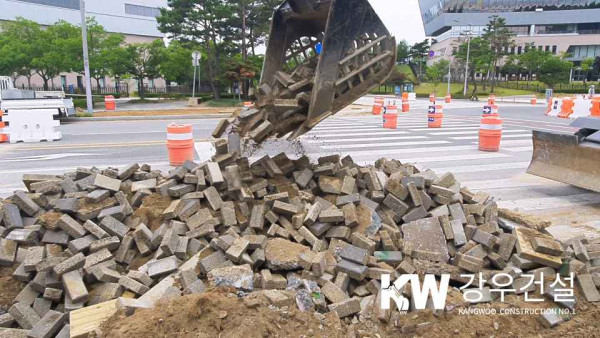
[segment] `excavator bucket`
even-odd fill
[[[276,10],[274,14],[255,107],[243,110],[234,123],[236,131],[253,139],[258,143],[270,136],[296,138],[304,134],[328,117],[338,112],[386,80],[393,69],[396,59],[396,43],[367,0],[287,0]]]
[[[600,192],[600,118],[584,117],[574,121],[571,126],[580,128],[575,134],[562,134],[537,131],[533,131],[533,144],[534,148],[532,161],[528,169],[528,173],[594,191]]]

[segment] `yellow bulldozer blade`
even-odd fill
[[[527,172],[531,174],[590,190],[600,192],[600,119],[591,117],[592,118],[581,118],[575,121],[572,126],[581,128],[578,132],[571,134],[565,134],[537,131],[533,131],[533,158]]]

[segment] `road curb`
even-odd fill
[[[95,122],[118,121],[132,121],[155,120],[174,120],[197,119],[208,119],[223,118],[227,118],[231,116],[231,114],[199,114],[195,115],[171,115],[149,116],[131,116],[97,117],[69,117],[65,122]]]

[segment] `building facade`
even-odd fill
[[[88,18],[92,17],[109,32],[124,34],[126,43],[137,43],[150,42],[165,37],[158,29],[156,17],[160,14],[159,8],[167,6],[167,0],[87,0],[85,4],[86,14]],[[81,22],[80,5],[80,0],[0,0],[0,21],[13,21],[19,17],[34,21],[42,25],[51,25],[60,20],[64,20],[72,24],[79,26]],[[73,88],[82,88],[84,81],[81,74],[71,73],[64,73],[52,81],[54,87]],[[164,86],[164,80],[158,79],[144,82],[151,86]],[[32,78],[32,86],[40,86],[44,83],[39,76],[35,75]],[[107,78],[100,82],[100,86],[113,86],[116,80]],[[27,80],[19,77],[16,81],[17,86],[27,85]],[[132,91],[137,87],[134,80],[129,85]],[[94,79],[91,86],[96,87]]]
[[[481,36],[491,16],[496,15],[505,19],[508,27],[515,35],[515,47],[507,52],[520,55],[531,45],[554,54],[569,53],[567,60],[572,61],[576,67],[586,58],[596,58],[595,74],[597,73],[600,56],[600,0],[420,0],[420,7],[426,34],[435,40],[431,47],[435,55],[429,62],[435,62],[441,58],[449,58],[454,50],[470,31],[471,36]]]

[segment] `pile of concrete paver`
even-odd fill
[[[378,308],[381,274],[391,274],[393,282],[400,274],[450,274],[453,281],[463,284],[469,280],[460,274],[482,272],[487,282],[477,303],[494,301],[490,289],[498,288],[490,278],[504,272],[515,279],[503,288],[516,289],[517,294],[536,289],[522,275],[526,273],[554,275],[561,267],[576,273],[581,290],[588,301],[598,301],[600,244],[578,240],[562,244],[535,230],[499,223],[497,204],[484,192],[473,193],[459,183],[451,173],[441,175],[393,160],[381,159],[372,166],[360,167],[349,157],[327,156],[312,165],[306,156],[293,161],[284,154],[262,158],[251,164],[248,159],[238,156],[239,146],[217,140],[215,161],[198,164],[190,161],[168,173],[153,170],[149,165],[133,165],[120,169],[80,169],[60,175],[24,175],[23,181],[29,191],[18,191],[0,203],[0,265],[14,268],[13,279],[27,283],[6,313],[0,315],[0,327],[22,328],[32,337],[69,337],[69,312],[116,299],[120,307],[130,310],[150,306],[165,296],[200,293],[213,286],[236,287],[241,295],[262,289],[272,305],[293,304],[304,311],[334,311],[342,318],[362,315],[366,308],[376,308],[380,319],[389,320],[391,311]],[[160,226],[152,228],[134,213],[146,200],[158,195],[171,199],[170,205],[162,211]],[[563,320],[557,315],[545,315],[541,318],[551,327]],[[129,269],[140,256],[148,260],[140,267]],[[573,308],[575,302],[563,301],[562,306]],[[544,292],[551,298],[555,290],[550,287]],[[403,290],[410,299],[409,288]]]

